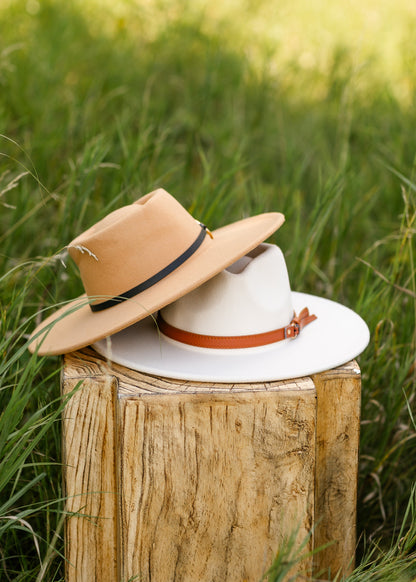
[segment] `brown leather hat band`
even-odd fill
[[[222,336],[204,335],[186,331],[175,327],[166,322],[159,313],[157,323],[161,332],[168,337],[182,343],[198,347],[217,349],[236,349],[261,346],[281,341],[285,339],[292,339],[297,337],[302,329],[308,324],[317,319],[317,316],[309,314],[308,308],[304,308],[297,317],[295,313],[289,325],[278,329],[263,333],[238,336]]]

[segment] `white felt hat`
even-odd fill
[[[96,350],[117,363],[150,374],[186,380],[222,382],[254,382],[279,380],[305,376],[332,368],[347,362],[363,351],[369,342],[369,330],[362,318],[350,309],[338,303],[320,297],[291,291],[284,255],[277,246],[264,243],[196,289],[161,310],[158,317],[150,317],[108,338],[93,344]]]

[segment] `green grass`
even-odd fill
[[[5,0],[0,6],[0,335],[0,580],[63,580],[59,411],[59,358],[34,359],[26,349],[27,335],[35,325],[36,313],[82,292],[76,271],[63,250],[73,237],[111,210],[159,186],[166,188],[211,229],[258,212],[277,210],[286,214],[286,223],[272,239],[284,249],[293,289],[324,295],[349,305],[365,318],[372,332],[371,344],[359,359],[363,375],[362,423],[359,484],[357,569],[348,580],[416,580],[414,491],[416,455],[415,396],[415,327],[416,111],[416,10],[411,2],[350,1],[346,7],[325,2],[225,0],[221,3],[130,0],[111,2],[40,0]],[[277,560],[273,580],[283,579]],[[289,546],[278,557],[291,556]]]

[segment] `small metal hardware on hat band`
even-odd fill
[[[197,221],[201,228],[205,229],[206,233],[208,234],[211,239],[215,238],[214,237],[212,233],[205,224],[201,223],[202,222]]]
[[[300,331],[300,327],[298,323],[292,323],[290,324],[284,328],[284,339],[293,339],[297,337],[299,335]]]
[[[98,312],[104,310],[127,300],[146,290],[162,280],[188,260],[198,249],[204,241],[207,234],[213,239],[213,235],[205,225],[197,221],[201,228],[201,230],[197,237],[194,241],[182,254],[156,274],[129,290],[119,295],[99,303],[91,303],[90,307],[93,312]]]
[[[295,313],[291,321],[287,326],[267,332],[262,333],[237,336],[219,336],[199,334],[176,328],[165,321],[159,312],[157,320],[157,324],[161,332],[168,337],[179,342],[198,347],[217,349],[237,349],[262,346],[281,341],[285,339],[292,339],[296,338],[304,327],[313,321],[317,319],[317,315],[310,315],[308,308],[304,308],[297,317]]]

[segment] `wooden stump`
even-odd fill
[[[66,528],[66,582],[109,582],[135,580],[146,582],[259,582],[287,537],[295,531],[297,547],[307,538],[306,551],[330,541],[335,542],[316,556],[314,567],[329,578],[338,571],[346,573],[352,568],[355,542],[355,516],[360,384],[359,368],[355,362],[312,378],[253,384],[214,384],[169,380],[142,374],[105,361],[90,348],[65,356],[62,378],[63,394],[74,392],[66,407],[63,420],[64,459],[68,517]],[[291,574],[304,573],[306,578],[312,573],[312,560],[309,556],[291,570]]]
[[[331,579],[338,571],[349,573],[354,567],[354,561],[356,541],[356,513],[361,394],[361,375],[357,362],[353,361],[343,366],[312,376],[317,392],[316,468],[315,495],[315,513],[316,517],[315,544],[316,549],[329,544],[325,551],[318,552],[315,557],[315,572],[325,572],[319,576]]]

